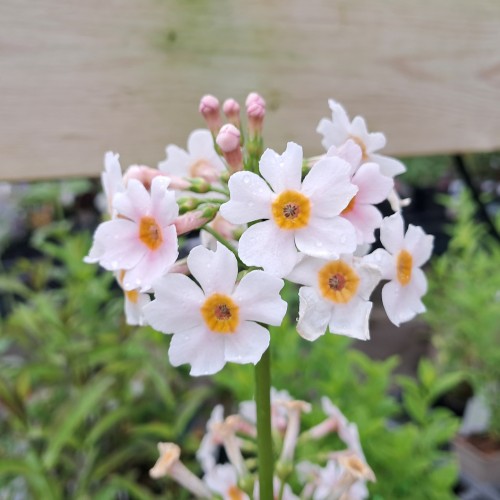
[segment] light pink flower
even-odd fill
[[[241,490],[238,486],[238,475],[236,470],[233,465],[226,463],[227,464],[217,465],[204,476],[204,481],[210,489],[212,491],[220,495],[223,500],[250,500],[248,495]]]
[[[177,233],[173,223],[178,214],[178,209],[173,191],[168,190],[168,179],[164,177],[157,177],[152,180],[151,193],[138,181],[134,179],[130,180],[125,192],[115,194],[113,206],[117,213],[117,218],[100,224],[95,233],[93,245],[85,261],[91,263],[98,262],[106,269],[114,271],[124,270],[122,286],[126,291],[138,289],[143,292],[149,290],[153,281],[167,272],[177,259],[178,253]]]
[[[112,152],[106,152],[104,159],[105,170],[101,175],[101,180],[107,203],[107,209],[109,214],[113,216],[115,215],[112,204],[114,196],[117,193],[125,190],[121,167],[119,161],[119,155]]]

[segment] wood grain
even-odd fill
[[[259,90],[268,100],[269,112],[266,122],[266,143],[281,151],[289,139],[301,143],[308,154],[321,153],[320,137],[314,131],[320,118],[329,114],[327,99],[331,96],[344,104],[351,115],[361,114],[367,118],[370,129],[384,131],[388,139],[387,152],[400,155],[494,150],[500,148],[500,3],[496,0],[280,0],[214,0],[1,0],[0,11],[0,179],[31,179],[97,175],[101,170],[104,151],[119,151],[124,166],[135,163],[154,165],[163,158],[167,142],[184,146],[189,131],[204,124],[197,114],[198,99],[205,93],[242,100],[249,91]]]

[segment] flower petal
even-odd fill
[[[320,217],[332,217],[338,215],[348,204],[352,198],[357,192],[357,187],[350,182],[350,177],[351,166],[345,161],[336,157],[324,157],[314,165],[304,179],[301,192],[311,200],[313,215]]]
[[[372,205],[358,204],[357,199],[352,210],[342,215],[342,217],[348,220],[355,228],[356,232],[357,244],[361,245],[364,243],[372,243],[375,241],[375,237],[374,233],[377,228],[379,228],[382,222],[382,215],[378,209]]]
[[[380,238],[383,245],[390,253],[395,254],[399,252],[403,245],[404,235],[404,222],[400,212],[397,212],[392,215],[383,219],[380,230]]]
[[[317,286],[318,282],[318,272],[328,261],[324,259],[320,259],[303,255],[290,274],[286,276],[286,279],[292,282],[302,285],[313,287]]]
[[[413,265],[419,267],[429,260],[432,253],[433,247],[434,236],[426,234],[421,227],[410,224],[406,233],[404,240],[404,246],[412,255],[413,261]]]
[[[331,259],[336,259],[341,253],[352,253],[356,248],[356,235],[355,230],[351,223],[342,217],[336,217],[329,219],[315,218],[312,216],[308,226],[296,232],[295,241],[298,249],[307,255],[320,258]]]
[[[191,279],[184,275],[172,273],[162,277],[155,281],[154,286],[155,298],[152,302],[145,306],[143,311],[147,321],[152,327],[161,332],[168,334],[182,332],[203,324],[200,309],[205,299],[203,292]]]
[[[301,287],[299,291],[299,317],[297,327],[298,333],[305,339],[311,341],[315,340],[325,333],[331,316],[332,308],[326,301],[322,300],[315,290],[310,287]]]
[[[298,253],[295,246],[294,239],[294,231],[280,230],[273,221],[264,221],[251,226],[244,232],[239,241],[238,253],[242,261],[249,266],[256,266],[261,267],[267,272],[273,275],[280,277],[286,276],[292,270],[298,259]]]
[[[224,351],[226,361],[242,364],[251,363],[255,364],[261,359],[262,355],[269,346],[270,339],[270,335],[268,330],[262,326],[252,321],[244,321],[239,327],[237,333],[225,335]]]
[[[204,159],[219,171],[225,170],[224,164],[220,157],[217,153],[214,146],[214,141],[211,132],[207,129],[196,129],[190,133],[187,144],[189,153],[195,161],[198,159]]]
[[[233,295],[233,297],[239,306],[240,310],[240,317],[244,320],[249,320],[276,326],[280,326],[287,309],[287,302],[281,299],[280,292],[284,285],[284,281],[263,271],[256,270],[246,274],[238,285]]]
[[[420,300],[419,293],[414,287],[411,282],[404,287],[395,281],[391,281],[384,285],[382,291],[382,299],[385,310],[391,322],[398,326],[402,323],[413,319],[416,315],[425,311],[425,307]]]
[[[367,340],[370,338],[369,329],[369,317],[372,307],[372,302],[363,300],[359,297],[354,297],[351,301],[346,304],[337,304],[333,309],[329,325],[330,333],[338,334],[361,340]]]
[[[215,292],[230,295],[232,294],[234,289],[238,271],[238,267],[236,259],[232,252],[223,245],[218,242],[216,251],[212,251],[200,245],[194,248],[190,253],[187,259],[187,263],[192,275],[196,279],[207,296]]]
[[[166,148],[166,159],[158,164],[158,169],[163,172],[180,177],[187,177],[190,175],[189,168],[191,162],[189,154],[181,148],[175,145],[168,145]]]
[[[224,335],[213,333],[208,331],[203,327],[198,326],[177,335],[176,333],[172,338],[168,352],[170,361],[173,366],[179,366],[186,363],[191,365],[190,375],[194,376],[211,375],[221,370],[226,362],[224,356]]]
[[[386,199],[393,188],[394,182],[392,178],[385,176],[381,174],[379,165],[375,163],[366,163],[361,165],[354,175],[352,181],[358,188],[358,192],[356,196],[356,202],[364,204],[376,204],[380,203]]]
[[[376,154],[370,154],[370,161],[377,163],[380,167],[382,174],[389,177],[393,177],[400,174],[406,172],[406,168],[403,163],[398,160],[394,158],[382,155]]]
[[[157,221],[162,228],[173,223],[174,219],[178,216],[179,210],[175,197],[175,192],[168,189],[169,181],[168,177],[158,176],[153,178],[151,186],[151,193],[152,215]]]
[[[114,196],[113,203],[113,207],[119,214],[138,223],[143,216],[151,215],[151,201],[149,193],[141,182],[136,179],[130,179],[127,184],[127,188],[125,192],[118,193]]]
[[[376,249],[370,254],[366,255],[363,259],[363,261],[369,264],[374,266],[379,269],[382,275],[382,279],[392,280],[396,278],[396,258],[384,249]]]
[[[282,155],[278,155],[275,151],[268,149],[263,154],[259,163],[259,169],[263,177],[269,184],[275,193],[279,193],[285,190],[291,190],[300,191],[302,172],[303,151],[301,146],[292,142],[289,142],[285,151]]]
[[[250,172],[237,172],[230,177],[228,185],[230,192],[230,200],[222,205],[220,209],[220,214],[228,221],[234,224],[241,224],[261,219],[267,219],[271,218],[271,205],[272,191],[263,179],[257,175]]]

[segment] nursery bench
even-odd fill
[[[282,151],[288,139],[302,143],[307,154],[316,154],[322,149],[315,128],[320,118],[329,114],[327,100],[330,96],[343,103],[351,115],[364,114],[371,130],[383,130],[389,139],[387,151],[394,156],[489,151],[500,148],[500,3],[496,0],[435,0],[423,3],[410,0],[339,0],[226,2],[158,0],[67,1],[49,0],[3,0],[0,5],[0,128],[0,180],[24,180],[98,175],[102,167],[103,152],[109,149],[120,152],[124,165],[139,162],[154,165],[163,157],[166,143],[184,145],[190,129],[204,124],[197,114],[198,98],[205,93],[241,99],[251,90],[259,90],[267,99],[269,112],[265,127],[267,144]]]

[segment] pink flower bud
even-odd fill
[[[261,95],[255,92],[251,92],[247,97],[245,103],[247,107],[251,104],[255,103],[259,104],[263,107],[265,108],[265,101]]]
[[[246,108],[249,127],[249,134],[251,138],[256,137],[260,135],[262,131],[262,127],[266,109],[264,100],[259,94],[255,93],[250,93],[246,100]]]
[[[225,124],[220,130],[218,136],[217,134],[216,142],[222,152],[225,159],[233,172],[238,171],[243,169],[243,158],[240,143],[241,133],[233,124]]]
[[[223,105],[223,110],[229,122],[238,128],[240,128],[240,106],[236,100],[230,98],[225,101]]]
[[[204,210],[196,210],[177,217],[174,222],[178,235],[180,235],[200,228],[208,222],[210,221],[210,218],[204,216]]]
[[[153,178],[165,175],[158,170],[145,166],[133,165],[128,168],[124,175],[123,180],[125,187],[130,179],[135,179],[142,183],[149,192],[151,185]]]
[[[211,95],[204,95],[200,101],[199,110],[206,122],[213,135],[217,134],[222,124],[220,116],[220,106],[219,102],[217,98]]]

